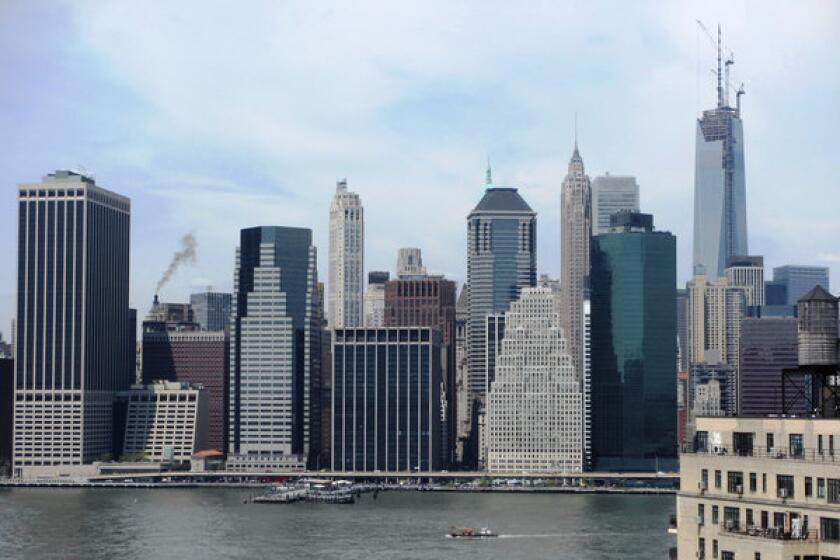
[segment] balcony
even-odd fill
[[[777,541],[786,541],[806,543],[833,542],[819,539],[819,532],[815,529],[806,532],[796,533],[781,527],[769,527],[765,528],[754,526],[745,527],[724,523],[720,525],[720,532],[728,535]]]
[[[791,449],[785,446],[778,446],[771,448],[761,447],[739,448],[729,445],[711,445],[704,447],[693,444],[683,444],[680,452],[685,455],[699,455],[761,458],[785,460],[813,463],[840,464],[840,455],[836,452],[829,453],[825,450],[820,451],[816,449],[795,447]]]

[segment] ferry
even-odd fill
[[[457,539],[481,539],[498,537],[499,535],[488,528],[482,528],[478,529],[470,528],[454,528],[451,532],[447,534],[447,537]]]

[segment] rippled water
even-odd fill
[[[251,491],[226,489],[20,489],[0,489],[0,558],[125,558],[130,559],[185,558],[251,558],[444,559],[620,559],[624,560],[666,558],[674,539],[666,533],[669,516],[675,509],[674,496],[475,494],[397,492],[380,493],[377,500],[366,494],[354,505],[293,504],[289,505],[242,504]],[[479,541],[460,541],[443,537],[452,525],[490,527],[502,534],[502,538]]]

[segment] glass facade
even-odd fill
[[[676,247],[674,235],[647,230],[609,233],[593,238],[591,280],[592,330],[592,403],[593,457],[595,470],[668,470],[676,467],[677,448],[676,373],[677,320],[676,315]]]
[[[332,466],[336,471],[428,471],[441,469],[441,391],[440,334],[433,328],[340,329],[334,332],[333,365]]]

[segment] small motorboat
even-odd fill
[[[488,528],[482,528],[478,529],[470,528],[454,528],[451,532],[447,534],[447,537],[457,539],[478,539],[499,537],[499,535]]]

